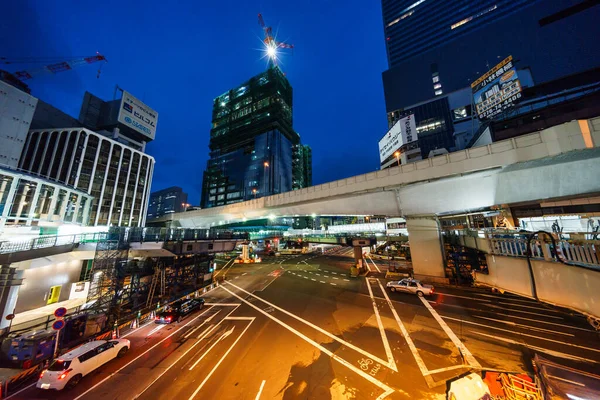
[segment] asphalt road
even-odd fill
[[[226,279],[224,284],[205,295],[206,306],[180,323],[166,326],[151,323],[129,333],[133,348],[125,358],[112,361],[83,379],[75,389],[67,392],[48,392],[29,387],[7,398],[16,399],[397,399],[444,399],[446,380],[471,370],[491,368],[519,372],[529,369],[527,360],[535,351],[564,364],[594,371],[600,362],[599,337],[580,316],[517,296],[496,294],[482,290],[439,287],[429,300],[385,290],[385,262],[369,261],[370,274],[366,277],[350,278],[351,252],[346,249],[335,249],[327,253],[265,258],[262,264],[233,265],[217,272]]]

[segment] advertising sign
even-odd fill
[[[380,163],[382,163],[397,150],[404,145],[418,140],[415,120],[412,114],[397,121],[381,140],[379,142]]]
[[[513,65],[512,56],[509,56],[481,77],[471,84],[475,107],[479,118],[484,119],[492,118],[508,108],[522,97],[521,93],[522,89],[518,77],[517,72]]]
[[[152,140],[155,138],[156,127],[157,125],[158,113],[149,107],[126,91],[123,91],[123,94],[117,120],[124,125],[128,126]]]

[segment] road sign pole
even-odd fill
[[[58,354],[58,346],[60,334],[61,330],[57,330],[56,332],[55,343],[54,354],[53,358],[56,358]]]

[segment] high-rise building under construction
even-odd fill
[[[292,88],[289,82],[277,66],[271,66],[264,72],[260,73],[241,85],[228,91],[214,99],[209,147],[210,155],[203,178],[201,208],[207,208],[224,205],[302,188],[310,185],[312,178],[312,169],[310,165],[310,148],[300,144],[300,137],[293,127]]]

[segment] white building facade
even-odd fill
[[[0,80],[0,166],[6,167],[12,169],[16,169],[18,165],[20,156],[31,124],[34,112],[38,103],[38,99]]]
[[[85,128],[68,129],[34,130],[29,132],[19,165],[19,168],[41,177],[64,184],[93,196],[89,217],[83,225],[98,226],[129,226],[133,227],[144,226],[154,166],[154,158],[129,146]]]

